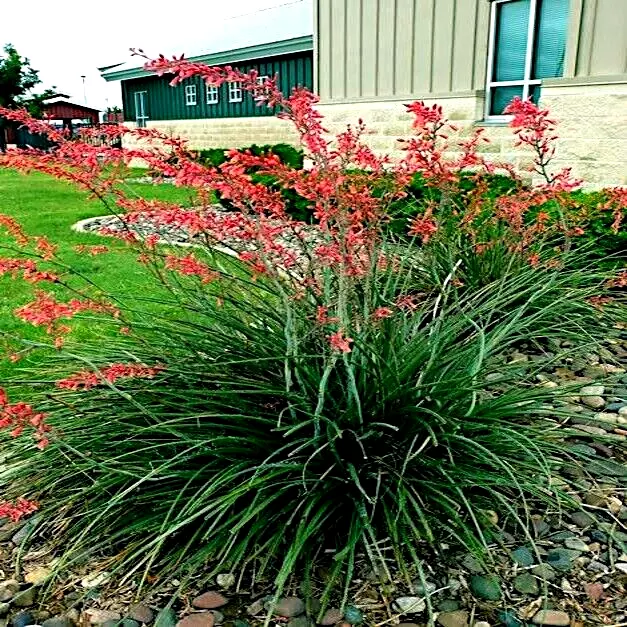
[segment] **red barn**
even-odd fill
[[[59,98],[46,101],[43,105],[44,115],[50,120],[62,120],[64,127],[72,127],[72,121],[80,120],[95,125],[99,123],[99,110],[89,107],[72,103],[65,99]]]

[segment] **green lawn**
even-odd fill
[[[10,215],[19,221],[29,235],[46,235],[51,241],[59,246],[58,257],[81,274],[87,277],[108,293],[114,293],[124,299],[132,299],[139,295],[155,294],[156,282],[145,268],[136,262],[136,253],[115,239],[73,232],[70,227],[77,221],[107,213],[100,201],[89,199],[87,193],[79,191],[72,186],[38,173],[25,175],[9,170],[0,169],[0,214]],[[32,299],[32,285],[3,276],[0,280],[0,337],[15,334],[34,340],[46,338],[45,332],[17,319],[13,313],[16,308]],[[188,205],[193,201],[189,191],[169,185],[132,184],[128,187],[141,197],[167,200]],[[91,245],[106,244],[112,249],[110,253],[92,257],[75,252],[74,247],[79,244]],[[85,322],[78,322],[71,338],[79,340],[94,333],[94,326]],[[15,245],[0,227],[0,256],[13,257],[16,253],[6,248]],[[4,358],[0,360],[0,383],[11,375],[15,367]],[[80,278],[67,276],[68,283],[80,289],[84,284]],[[46,290],[55,292],[63,289],[49,284],[42,284]]]

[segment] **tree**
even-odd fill
[[[19,54],[13,45],[8,44],[3,47],[4,54],[0,56],[0,106],[11,108],[25,104],[22,99],[32,88],[41,82],[37,71],[30,66],[30,61]],[[6,141],[4,128],[0,122],[0,152],[5,149]]]

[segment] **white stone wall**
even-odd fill
[[[270,116],[258,117],[228,118],[184,120],[158,121],[147,121],[147,128],[158,128],[160,131],[187,139],[192,149],[226,148],[237,148],[255,144],[270,144],[285,143],[298,145],[298,137],[289,122]],[[127,139],[124,144],[126,148],[136,145]],[[133,127],[133,122],[126,125]]]

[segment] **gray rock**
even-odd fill
[[[524,627],[524,623],[519,619],[516,613],[512,610],[506,610],[499,613],[498,617],[505,627]]]
[[[500,600],[502,596],[501,586],[498,578],[494,575],[475,575],[470,578],[470,588],[472,593],[479,598],[487,600],[496,601]]]
[[[514,588],[520,593],[530,595],[535,595],[539,592],[539,588],[537,580],[531,573],[525,572],[515,577],[513,581]]]
[[[441,612],[452,612],[458,610],[460,606],[458,602],[452,599],[447,599],[442,601],[438,604],[437,609]]]
[[[530,550],[526,547],[519,547],[511,552],[511,556],[514,562],[521,566],[525,567],[529,567],[534,563],[534,559],[533,555]]]
[[[572,538],[564,540],[564,544],[566,548],[578,551],[585,552],[589,551],[588,545],[584,541],[579,538]]]
[[[66,616],[55,616],[42,622],[42,627],[73,627],[73,622]]]
[[[128,613],[128,617],[133,620],[138,622],[147,624],[151,622],[154,618],[154,613],[152,609],[146,605],[141,603],[137,603],[129,606]]]
[[[603,543],[607,543],[608,539],[607,535],[602,531],[598,530],[592,530],[589,532],[592,540],[596,542]]]
[[[469,624],[469,614],[465,611],[452,611],[450,612],[445,612],[438,615],[437,622],[443,627],[467,627]]]
[[[531,571],[533,574],[543,580],[552,581],[556,579],[557,575],[554,568],[547,564],[542,563],[533,567]]]
[[[15,606],[20,607],[28,607],[32,606],[35,602],[37,595],[37,590],[35,587],[31,587],[19,593],[14,597],[12,602]]]
[[[606,565],[598,561],[593,560],[588,563],[586,567],[587,570],[594,572],[605,573],[610,572]]]
[[[477,557],[471,554],[465,556],[462,562],[462,566],[471,572],[476,574],[480,574],[484,572],[484,568],[482,564]]]
[[[551,610],[545,609],[547,610],[540,610],[533,616],[532,622],[537,625],[544,625],[558,627],[568,627],[571,623],[570,616],[563,611]]]
[[[268,611],[272,611],[275,616],[281,616],[290,618],[298,616],[305,612],[305,603],[300,598],[294,597],[286,597],[278,600],[278,601],[274,607],[272,607],[272,601],[267,601],[264,607]]]
[[[214,624],[216,625],[220,625],[224,622],[225,618],[224,614],[218,610],[210,610],[210,613],[213,615],[214,619]]]
[[[120,613],[114,611],[108,610],[103,610],[90,608],[86,613],[89,619],[89,622],[93,625],[103,625],[109,621],[119,622],[122,618]]]
[[[576,525],[581,528],[585,528],[591,525],[595,522],[595,518],[585,512],[581,511],[578,511],[571,514],[570,517],[571,521]]]
[[[169,608],[165,608],[159,612],[154,623],[155,627],[175,627],[177,623],[177,616],[173,609]]]
[[[330,627],[328,626],[334,625],[342,620],[343,616],[343,612],[339,609],[335,608],[330,608],[324,613],[320,621],[320,624],[325,627]]]
[[[617,562],[615,565],[616,570],[617,570],[623,573],[623,574],[627,574],[627,563],[625,562]]]
[[[247,614],[254,616],[261,614],[264,610],[265,598],[262,598],[255,601],[246,608]]]
[[[33,517],[27,521],[24,525],[20,527],[16,533],[11,537],[11,541],[16,545],[20,545],[28,537],[29,537],[36,527],[41,517]]]
[[[306,616],[297,616],[299,617],[294,617],[289,620],[287,624],[288,627],[314,627],[312,620]]]
[[[408,596],[396,598],[394,602],[394,608],[399,612],[403,614],[411,614],[420,613],[424,611],[426,607],[426,602],[422,597]]]
[[[546,559],[550,566],[559,571],[566,572],[572,568],[573,562],[576,558],[580,557],[581,553],[580,552],[569,549],[556,548],[548,552]]]
[[[26,611],[22,611],[12,617],[11,622],[12,627],[26,627],[27,625],[31,625],[36,622],[34,616],[30,612]]]
[[[0,583],[0,602],[4,602],[9,601],[19,592],[20,586],[16,580],[10,579]]]
[[[220,593],[216,591],[208,591],[194,598],[192,602],[193,607],[200,609],[216,609],[228,604],[228,599]]]

